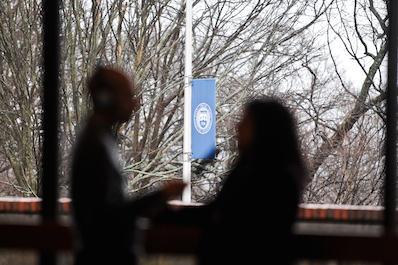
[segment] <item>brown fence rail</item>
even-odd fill
[[[362,206],[344,205],[322,204],[300,204],[297,215],[298,220],[305,221],[334,221],[363,222],[380,222],[383,220],[384,212],[384,207],[380,206]],[[38,198],[2,197],[4,198],[0,198],[0,213],[40,214],[42,207],[42,201]],[[60,214],[69,214],[71,211],[71,199],[67,198],[62,198],[58,200],[58,209]]]
[[[373,261],[392,263],[398,263],[398,237],[394,236],[340,236],[299,234],[294,236],[295,256],[299,259],[321,259],[344,260]],[[60,224],[54,221],[44,221],[38,224],[29,225],[21,224],[0,224],[0,248],[32,249],[50,251],[58,251],[65,250],[72,251],[75,247],[76,239],[73,230],[70,226]],[[170,224],[157,224],[146,229],[143,245],[148,253],[194,254],[202,231],[196,225],[175,225]],[[384,207],[361,206],[315,205],[303,205],[299,206],[298,219],[304,221],[324,220],[329,221],[358,221],[362,220],[376,222],[382,220]],[[41,210],[41,200],[34,198],[0,198],[0,213],[5,214],[38,214]],[[70,199],[58,199],[58,208],[61,213],[67,214],[71,212]]]

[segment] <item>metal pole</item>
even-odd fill
[[[192,76],[192,0],[186,0],[186,23],[185,56],[185,66],[184,89],[184,127],[183,150],[183,180],[187,185],[183,192],[182,198],[183,202],[187,203],[191,203],[191,100],[192,86],[191,82]]]
[[[388,50],[388,77],[387,100],[387,123],[386,156],[386,169],[385,192],[385,221],[384,219],[385,234],[391,236],[395,235],[396,215],[396,175],[397,171],[396,169],[397,141],[396,137],[397,131],[397,45],[398,7],[398,2],[394,0],[386,2],[389,2],[388,9],[389,15]]]

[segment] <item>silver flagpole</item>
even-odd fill
[[[192,0],[186,0],[186,26],[185,53],[185,67],[184,90],[184,127],[183,150],[183,180],[187,185],[183,192],[182,199],[184,203],[191,203],[191,100],[192,86],[191,82],[192,76]]]

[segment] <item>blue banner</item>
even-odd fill
[[[194,79],[192,82],[192,125],[191,129],[192,153],[192,158],[197,159],[215,158],[216,137],[215,134],[215,98],[216,84],[215,79]]]

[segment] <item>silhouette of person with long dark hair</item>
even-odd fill
[[[72,168],[72,200],[77,231],[80,237],[81,245],[76,255],[75,264],[135,264],[136,260],[135,246],[136,218],[155,208],[160,209],[166,207],[166,200],[181,193],[185,184],[179,183],[174,183],[151,195],[135,200],[127,197],[124,191],[124,179],[119,170],[119,163],[116,153],[117,144],[112,132],[112,128],[116,123],[128,121],[133,112],[137,108],[138,104],[134,97],[133,85],[123,72],[110,68],[99,68],[90,79],[89,88],[93,103],[93,113],[77,139],[74,149]]]
[[[199,258],[200,264],[290,264],[290,253],[291,231],[295,218],[299,201],[302,182],[305,175],[305,169],[300,150],[294,120],[288,109],[276,100],[258,99],[250,102],[245,106],[243,118],[237,127],[239,156],[236,163],[215,200],[201,210],[202,219],[206,219],[203,237],[199,246]]]

